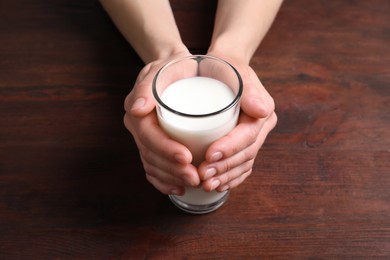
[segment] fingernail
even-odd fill
[[[213,182],[212,180],[211,190],[215,190],[220,184],[220,181],[218,180],[214,180]]]
[[[174,157],[174,159],[178,162],[182,164],[186,164],[187,162],[187,158],[182,154],[175,154]]]
[[[223,155],[221,152],[217,152],[213,154],[210,159],[211,162],[215,162],[221,159],[222,159]]]
[[[260,105],[261,107],[264,103],[264,101],[262,99],[258,98],[254,97],[256,98],[252,98],[251,101],[254,105],[259,106]]]
[[[182,179],[187,186],[189,186],[194,187],[199,185],[199,179],[197,174],[195,173],[190,173],[192,174],[186,173],[185,173],[182,175]]]
[[[184,174],[183,178],[186,184],[187,185],[193,187],[197,186],[198,184],[192,177],[185,175]]]
[[[257,98],[253,98],[252,101],[253,107],[256,108],[258,113],[259,113],[259,117],[263,117],[267,116],[267,112],[265,106],[266,108],[267,104],[265,100]]]
[[[230,187],[227,185],[222,186],[219,190],[221,192],[225,191]]]
[[[204,177],[205,180],[210,178],[216,174],[216,169],[214,168],[210,168],[206,170]]]
[[[174,195],[181,195],[181,194],[180,190],[174,189],[172,191],[171,189],[171,194]]]
[[[145,105],[146,101],[145,98],[138,98],[133,104],[131,108],[131,110],[136,110],[141,108]]]

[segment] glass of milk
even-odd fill
[[[237,70],[227,62],[215,57],[203,55],[194,55],[171,61],[160,69],[153,80],[153,94],[157,102],[156,109],[160,126],[171,138],[183,144],[191,151],[193,158],[192,164],[197,166],[205,160],[205,153],[210,144],[230,132],[236,126],[240,110],[239,104],[243,89],[242,80]],[[186,187],[184,196],[169,195],[171,202],[183,211],[195,214],[207,213],[215,210],[224,204],[228,197],[230,191],[219,192],[215,191],[209,192],[204,191],[200,184],[198,188]]]

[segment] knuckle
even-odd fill
[[[221,164],[219,169],[219,173],[222,174],[229,171],[230,170],[232,166],[230,162],[230,160],[224,160]]]
[[[152,153],[150,150],[146,149],[139,149],[140,156],[143,163],[145,169],[145,166],[148,166],[148,169],[151,169],[151,166],[153,162],[153,158]]]
[[[244,170],[243,168],[244,173],[250,171],[250,172],[252,171],[255,158],[253,158],[249,160],[244,164]]]
[[[168,175],[179,177],[179,178],[183,178],[183,176],[171,163],[167,163],[169,164],[165,167],[167,167],[165,171],[168,173],[170,174]]]
[[[123,119],[123,123],[127,130],[131,132],[133,131],[133,123],[131,119],[127,113],[125,115],[124,113]]]
[[[162,193],[167,195],[171,193],[170,192],[169,188],[165,185],[161,183],[154,177],[150,175],[146,174],[146,178],[150,184],[151,184],[158,190]]]
[[[272,127],[273,129],[276,125],[278,121],[278,117],[276,113],[274,111],[271,117]]]
[[[138,132],[137,130],[137,136],[141,143],[146,144],[149,139],[148,135],[148,131],[145,131],[142,126],[141,126],[139,130]]]
[[[237,143],[235,138],[232,133],[231,131],[227,136],[226,134],[226,139],[225,144],[232,144],[230,145],[224,145],[221,149],[226,151],[226,154],[234,154],[238,152],[239,152],[239,147],[234,143]],[[228,167],[228,162],[224,162],[227,164],[224,166]]]
[[[273,97],[269,95],[268,100],[268,104],[267,108],[270,115],[271,114],[274,112],[275,108],[275,102],[273,98],[271,98]]]
[[[257,141],[260,131],[257,127],[250,127],[249,129],[248,127],[248,132],[246,136],[247,140],[248,140],[247,144],[249,145],[255,143]]]
[[[261,145],[260,139],[257,140],[259,141],[254,142],[249,148],[244,151],[244,156],[243,161],[247,162],[248,161],[254,160],[256,158],[257,154],[260,149]],[[253,165],[253,162],[252,163]]]
[[[157,183],[157,181],[156,177],[149,173],[145,173],[145,176],[148,182],[152,184],[152,185],[156,187]]]
[[[131,101],[132,103],[131,93],[127,95],[124,101],[124,110],[127,112],[129,112],[131,108]]]
[[[128,119],[126,113],[123,117],[123,123],[125,127],[129,130],[130,128],[129,120]]]
[[[222,185],[223,184],[224,184],[230,181],[230,178],[228,174],[223,174],[218,177],[218,178]]]
[[[153,166],[152,168],[151,165],[147,163],[143,163],[143,167],[146,175],[154,176],[154,178],[156,174],[155,173],[153,170]]]

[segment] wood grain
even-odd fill
[[[142,66],[142,62],[118,32],[97,1],[38,1],[16,0],[0,2],[0,183],[0,259],[205,259],[314,258],[365,259],[390,257],[390,44],[390,2],[385,0],[285,1],[274,24],[252,61],[253,67],[277,103],[278,125],[269,136],[256,161],[252,176],[243,184],[232,191],[228,203],[216,212],[198,217],[180,212],[145,180],[137,149],[130,135],[122,124],[123,102]],[[195,51],[205,51],[211,35],[215,1],[171,1],[185,42]]]

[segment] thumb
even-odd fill
[[[126,98],[125,101],[125,110],[135,116],[141,117],[146,115],[150,113],[154,108],[156,103],[152,93],[152,84],[154,76],[153,70],[151,70],[151,66],[149,64],[141,71],[132,90]]]
[[[142,82],[141,84],[136,84],[133,89],[130,93],[126,98],[125,103],[125,107],[126,111],[131,113],[132,115],[140,117],[144,116],[150,113],[155,107],[155,101],[153,95],[152,96],[151,84],[146,83]]]
[[[252,117],[260,119],[261,118],[265,118],[269,116],[274,110],[275,105],[273,99],[265,89],[257,77],[255,78],[257,79],[247,82],[246,83],[244,78],[244,88],[241,101],[241,109],[248,115]]]

